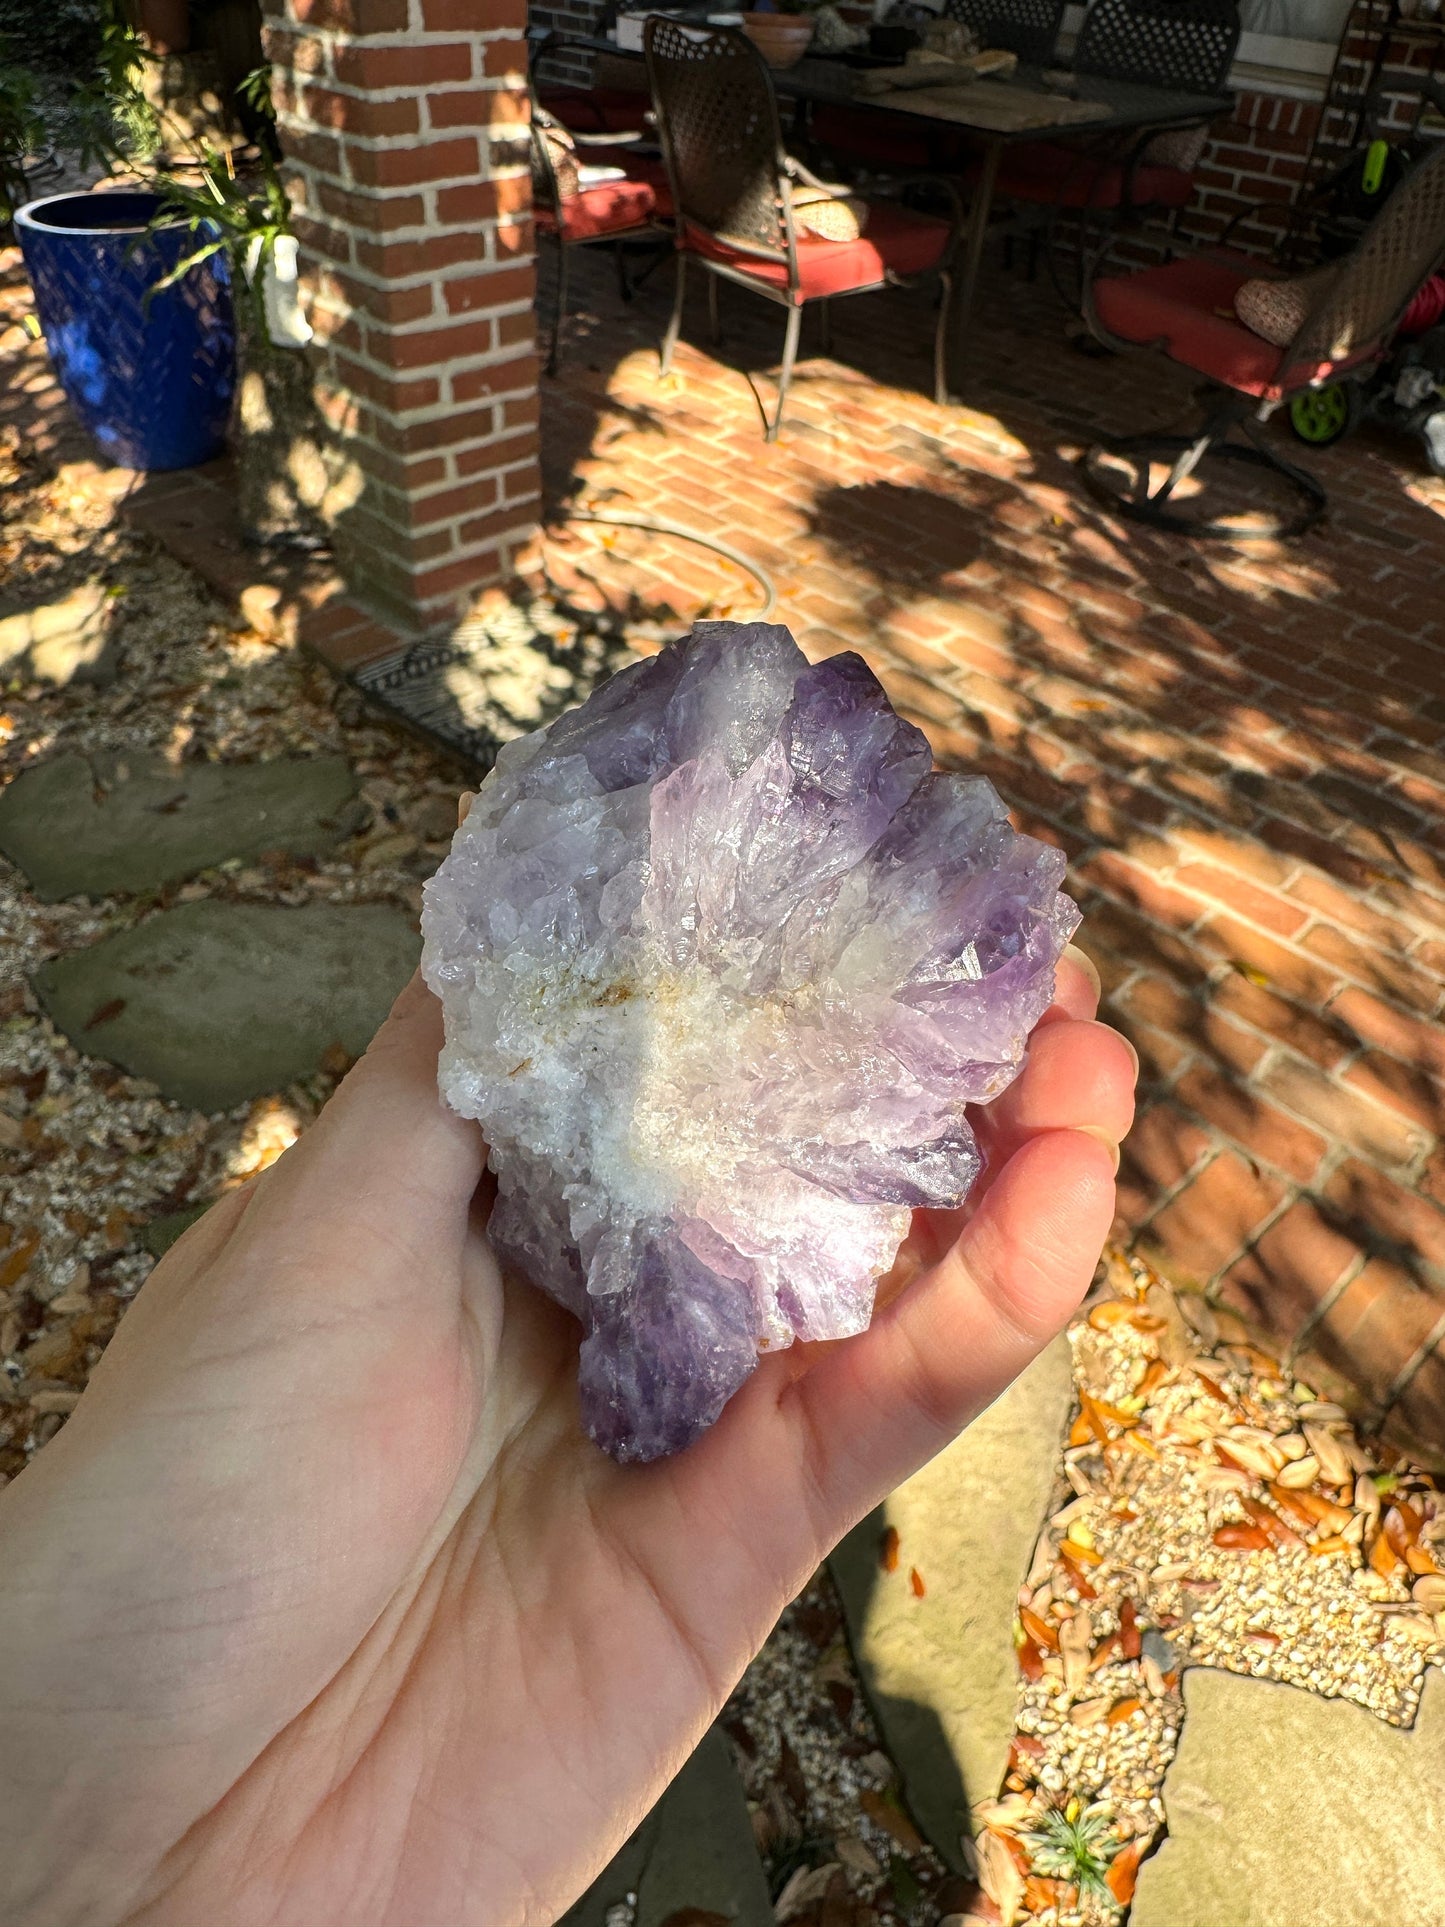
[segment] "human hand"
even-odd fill
[[[314,1127],[263,1177],[220,1201],[146,1282],[68,1425],[0,1499],[0,1916],[12,1927],[330,1927],[547,1927],[595,1874],[687,1756],[785,1605],[843,1531],[982,1410],[1059,1328],[1086,1290],[1113,1210],[1112,1171],[1132,1114],[1133,1053],[1094,1017],[1098,985],[1068,959],[1024,1073],[978,1122],[990,1165],[964,1212],[918,1215],[886,1303],[866,1335],[767,1357],[712,1430],[679,1458],[622,1469],[579,1430],[575,1323],[533,1290],[501,1278],[483,1237],[483,1141],[436,1094],[439,1007],[416,981]]]

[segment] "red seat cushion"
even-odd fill
[[[1112,334],[1137,345],[1157,345],[1180,363],[1236,391],[1273,399],[1280,393],[1278,379],[1285,352],[1246,329],[1234,316],[1234,295],[1246,280],[1260,276],[1261,264],[1247,257],[1217,254],[1184,259],[1124,276],[1102,278],[1093,285],[1093,297],[1099,319]],[[1290,391],[1368,357],[1370,349],[1335,362],[1292,370],[1286,385]]]
[[[831,241],[799,233],[797,245],[801,296],[804,301],[879,286],[890,272],[900,276],[916,275],[939,266],[952,232],[946,221],[886,202],[870,202],[866,230],[857,241]],[[787,271],[785,263],[758,260],[690,226],[686,231],[686,243],[690,249],[775,287],[787,288]]]
[[[654,212],[654,192],[646,182],[629,179],[586,188],[562,203],[562,239],[575,242],[622,232],[646,224]],[[557,233],[558,222],[554,212],[539,205],[534,209],[537,226],[547,233]]]
[[[651,105],[650,96],[645,93],[630,93],[619,89],[563,87],[539,88],[538,97],[542,106],[573,133],[641,131]]]
[[[1004,151],[994,191],[1003,198],[1068,207],[1117,208],[1124,205],[1127,177],[1131,206],[1182,207],[1189,202],[1195,189],[1191,175],[1183,169],[1157,165],[1139,165],[1129,177],[1122,162],[1092,156],[1064,143],[1028,142]]]
[[[675,212],[665,162],[660,155],[638,154],[615,148],[587,150],[585,140],[579,143],[579,159],[622,167],[631,180],[645,183],[653,192],[655,213],[660,219],[670,220]]]

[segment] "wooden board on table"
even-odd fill
[[[1018,65],[1017,55],[1009,50],[984,49],[960,61],[919,51],[910,55],[904,65],[861,70],[856,78],[855,89],[860,96],[869,97],[893,91],[964,84],[987,76],[1010,76]]]
[[[911,113],[1000,133],[1011,133],[1079,125],[1109,118],[1112,109],[1104,102],[1073,99],[1000,81],[978,80],[961,85],[899,91],[875,97],[873,104],[895,111]]]

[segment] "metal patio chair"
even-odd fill
[[[534,81],[531,87],[531,142],[534,219],[537,235],[554,243],[558,254],[556,291],[546,372],[554,376],[560,363],[562,331],[568,308],[570,250],[605,240],[614,246],[620,293],[625,301],[631,297],[621,242],[657,233],[659,213],[655,186],[627,166],[624,154],[616,156],[625,178],[590,182],[588,175],[610,146],[637,140],[635,131],[591,132],[577,137],[542,106]],[[583,140],[593,152],[578,149]]]
[[[1314,525],[1328,504],[1319,479],[1286,460],[1264,440],[1262,429],[1271,414],[1296,394],[1368,370],[1383,358],[1407,306],[1426,280],[1445,263],[1445,148],[1442,143],[1403,180],[1352,250],[1322,280],[1294,337],[1284,349],[1270,344],[1234,318],[1234,296],[1245,281],[1260,276],[1261,264],[1256,258],[1218,252],[1093,281],[1086,294],[1085,315],[1096,337],[1114,350],[1150,345],[1208,380],[1217,392],[1196,435],[1147,434],[1096,444],[1082,458],[1088,483],[1118,512],[1167,530],[1201,536],[1291,536]],[[1297,501],[1294,513],[1269,525],[1243,528],[1235,520],[1195,518],[1175,505],[1177,492],[1206,459],[1216,456],[1270,470],[1288,481]],[[1169,463],[1159,485],[1151,487],[1152,471]],[[1228,439],[1237,427],[1246,439]]]
[[[1013,51],[1026,64],[1047,68],[1054,56],[1066,8],[1066,0],[946,0],[942,15],[973,29],[982,48]]]
[[[935,184],[953,208],[951,221],[884,199],[869,199],[865,228],[856,240],[821,240],[795,220],[794,187],[831,191],[784,150],[774,89],[768,68],[753,43],[735,30],[686,27],[656,14],[646,22],[644,48],[675,214],[677,276],[674,308],[662,346],[662,369],[668,371],[682,323],[688,264],[695,260],[706,273],[715,339],[718,279],[730,281],[786,308],[787,320],[775,414],[765,424],[767,441],[776,440],[796,355],[803,311],[808,303],[820,304],[826,333],[830,298],[909,284],[926,274],[938,274],[943,289],[934,341],[934,394],[939,403],[947,400],[946,371],[951,266],[960,228],[957,197],[945,183]]]
[[[1054,254],[1061,240],[1069,234],[1081,262],[1094,227],[1104,230],[1136,215],[1165,214],[1172,228],[1195,193],[1194,173],[1207,140],[1207,122],[1149,128],[1120,140],[1061,142],[1042,140],[1016,146],[1003,156],[995,194],[1020,206],[1047,209],[1047,241],[1054,278],[1063,294],[1063,277]],[[1075,73],[1140,84],[1180,94],[1223,94],[1242,33],[1237,0],[1094,0],[1082,24],[1071,64]],[[1029,230],[1037,247],[1038,217]],[[1077,306],[1077,282],[1070,300]]]

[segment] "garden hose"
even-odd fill
[[[766,570],[729,544],[677,523],[666,520],[620,514],[602,513],[579,509],[566,511],[559,520],[635,529],[647,533],[667,536],[697,544],[730,562],[756,581],[763,595],[763,607],[751,620],[764,622],[773,612],[777,603],[776,587]]]

